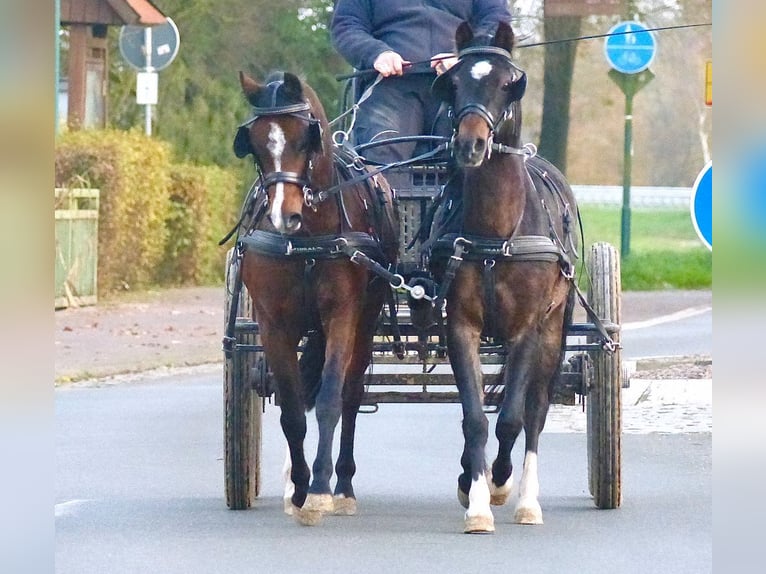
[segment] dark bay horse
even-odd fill
[[[286,488],[285,510],[304,524],[317,524],[324,513],[355,514],[357,505],[351,481],[356,469],[353,452],[356,415],[364,392],[363,375],[369,363],[377,318],[391,286],[357,261],[361,256],[385,266],[395,263],[398,250],[399,217],[389,185],[379,176],[362,181],[363,167],[353,167],[353,158],[342,158],[332,144],[326,115],[313,89],[292,73],[275,73],[261,83],[240,72],[240,81],[245,97],[253,108],[253,117],[239,127],[233,146],[238,158],[252,154],[260,176],[245,206],[249,215],[243,223],[238,239],[242,278],[253,301],[254,317],[259,326],[265,355],[274,376],[281,413],[280,422],[289,447],[289,483]],[[318,424],[318,447],[311,472],[303,451],[307,427],[306,412],[314,407]],[[342,421],[336,487],[331,491],[333,436],[342,414]],[[297,350],[302,339],[307,341],[299,361]]]
[[[464,22],[455,33],[459,56],[457,64],[434,82],[433,93],[453,109],[452,156],[460,172],[455,184],[457,194],[437,216],[444,224],[432,239],[431,266],[446,292],[448,354],[462,402],[464,445],[461,461],[463,471],[458,480],[458,497],[466,509],[465,532],[494,532],[494,520],[490,504],[504,504],[513,490],[511,450],[523,427],[526,439],[524,461],[518,488],[514,519],[519,524],[542,524],[542,513],[538,498],[538,440],[546,419],[552,386],[558,377],[574,303],[573,274],[578,241],[575,226],[577,211],[574,197],[562,174],[547,161],[534,156],[533,147],[520,147],[521,115],[520,101],[526,88],[526,75],[510,59],[515,37],[510,26],[501,22],[493,39],[481,41]],[[483,409],[484,387],[478,348],[482,335],[503,343],[507,357],[500,376],[504,386],[495,431],[500,446],[490,470],[484,457],[489,425]]]

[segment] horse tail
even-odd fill
[[[314,408],[321,383],[321,376],[325,358],[326,339],[321,329],[308,333],[306,344],[299,361],[299,365],[304,392],[305,405],[307,411]]]

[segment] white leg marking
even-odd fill
[[[272,156],[275,171],[281,171],[281,161],[286,143],[284,132],[278,124],[273,122],[270,124],[269,141],[267,147]],[[284,183],[277,183],[275,186],[275,191],[273,203],[270,212],[270,218],[272,223],[277,230],[281,232],[285,232],[285,227],[282,215],[282,207],[284,200]]]
[[[295,491],[295,486],[291,479],[291,459],[289,450],[289,446],[286,450],[286,454],[282,472],[284,481],[284,494],[283,498],[284,510],[287,515],[292,515],[293,511],[292,500],[292,496]]]
[[[519,498],[515,512],[515,522],[523,524],[542,524],[542,511],[538,501],[539,490],[538,469],[538,461],[536,453],[529,451],[525,453],[522,476],[519,487]]]
[[[478,80],[488,75],[492,70],[492,65],[487,61],[480,61],[475,63],[471,69],[470,73],[473,79]]]
[[[468,508],[465,513],[465,532],[469,533],[494,532],[494,519],[490,507],[490,492],[486,476],[483,472],[476,480],[472,481],[468,497],[469,501]]]

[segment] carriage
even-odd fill
[[[439,283],[429,267],[428,255],[416,248],[422,229],[429,227],[435,206],[443,194],[448,170],[443,156],[433,153],[402,165],[377,167],[387,176],[395,175],[397,182],[399,245],[396,268],[386,268],[372,261],[351,260],[365,265],[390,285],[390,294],[377,319],[372,345],[372,361],[364,376],[365,387],[358,412],[375,412],[385,403],[443,403],[460,401],[448,355],[446,327],[450,320],[443,312]],[[551,392],[551,403],[582,406],[587,412],[587,448],[589,488],[597,507],[605,509],[617,508],[621,503],[621,389],[623,385],[620,352],[620,316],[621,294],[619,256],[615,248],[603,242],[591,245],[583,263],[587,285],[587,296],[583,295],[573,278],[571,283],[587,316],[585,321],[568,323],[560,368]],[[228,252],[226,279],[224,356],[225,480],[226,502],[230,509],[247,509],[259,495],[261,480],[262,413],[267,402],[281,402],[272,367],[265,358],[261,327],[253,317],[252,295],[243,284],[239,246]],[[496,412],[501,408],[502,382],[495,373],[506,358],[507,346],[490,332],[482,332],[479,351],[484,389],[483,412]],[[298,354],[310,352],[308,335],[303,337],[295,350]],[[436,315],[422,312],[434,309],[434,300],[438,308]],[[288,243],[288,250],[300,249],[299,244]],[[524,236],[515,242],[523,247]],[[260,187],[254,184],[250,196]]]

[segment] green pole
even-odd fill
[[[631,192],[632,156],[633,156],[632,133],[632,120],[633,98],[634,92],[628,90],[625,95],[624,152],[623,189],[622,214],[621,221],[621,257],[627,257],[630,252],[631,214],[630,198]]]
[[[631,210],[630,203],[633,149],[632,134],[633,112],[633,99],[636,93],[646,85],[654,78],[654,74],[648,69],[635,74],[628,74],[612,69],[607,75],[619,86],[625,97],[624,143],[623,166],[623,196],[621,218],[621,257],[627,257],[630,251],[631,217]]]
[[[59,129],[59,114],[58,110],[60,63],[60,45],[59,38],[60,16],[60,0],[54,0],[54,52],[55,56],[54,69],[54,134],[58,135]]]

